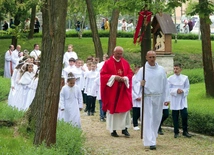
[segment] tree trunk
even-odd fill
[[[62,61],[64,52],[65,38],[66,22],[67,6],[68,0],[45,0],[42,8],[43,20],[42,50],[41,61],[41,65],[39,75],[39,81],[37,90],[35,98],[32,103],[30,107],[30,114],[29,119],[31,127],[35,125],[35,131],[34,144],[37,145],[41,144],[44,140],[48,147],[56,142],[56,136],[57,116],[59,99],[60,83],[62,67]]]
[[[146,60],[146,55],[149,50],[151,50],[151,27],[150,29],[151,25],[151,21],[146,27],[146,31],[144,33],[144,37],[142,38],[141,47],[141,63],[142,65],[145,64]],[[144,30],[145,28],[143,27],[145,27],[143,24],[141,29]],[[142,35],[142,32],[141,33]]]
[[[116,46],[117,28],[118,24],[119,14],[120,12],[118,8],[114,8],[112,12],[112,15],[110,23],[110,31],[108,43],[108,54],[109,56],[112,55],[113,51]]]
[[[102,46],[98,32],[96,21],[95,15],[93,7],[92,2],[91,0],[86,0],[87,7],[89,15],[90,26],[92,31],[92,35],[95,49],[96,57],[100,57],[99,58],[101,61],[103,56],[103,51]]]
[[[16,31],[18,28],[17,28],[20,23],[20,15],[17,13],[14,18],[14,23]],[[12,36],[12,39],[11,44],[15,46],[13,47],[16,48],[17,44],[18,41],[16,36]]]
[[[209,15],[205,15],[202,19],[202,17],[200,17],[200,28],[201,32],[202,46],[202,55],[203,63],[204,75],[206,91],[206,95],[214,97],[214,71],[212,57],[211,43],[210,34],[210,24],[205,21],[208,21],[209,19]],[[204,5],[204,0],[199,0],[199,3],[203,3]]]
[[[30,26],[30,30],[28,35],[28,39],[32,39],[33,37],[34,31],[34,27],[36,12],[36,4],[33,4],[31,10],[31,15]]]

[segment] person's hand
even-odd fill
[[[141,86],[145,86],[145,82],[147,81],[143,80],[141,82]]]
[[[61,109],[61,111],[64,111],[64,109]]]
[[[82,108],[79,108],[80,111],[82,111]]]
[[[120,76],[116,75],[115,78],[116,81],[120,82],[124,82],[124,78]]]
[[[177,89],[177,93],[179,94],[182,94],[183,92],[183,90],[181,89]]]
[[[164,105],[167,106],[168,106],[170,102],[164,102]]]
[[[11,87],[13,91],[15,88],[15,87]]]
[[[136,101],[141,101],[141,100],[140,96],[139,98],[136,98]]]

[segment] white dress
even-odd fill
[[[38,85],[38,77],[36,78],[34,78],[31,82],[29,86],[28,85],[29,90],[27,94],[27,97],[25,105],[24,110],[27,110],[31,104],[35,96],[37,87]]]
[[[18,56],[19,51],[15,50],[13,51],[11,57],[12,55],[11,59],[12,57],[12,66],[14,70],[17,65],[18,65],[19,61],[19,54]]]
[[[36,61],[41,54],[41,51],[39,50],[34,50],[30,53],[30,57],[31,56],[35,58]]]
[[[73,87],[68,87],[70,86],[66,85],[64,86],[63,86],[61,91],[60,94],[60,103],[61,109],[64,109],[64,121],[69,123],[73,125],[74,126],[81,128],[80,113],[80,108],[83,108],[83,100],[81,90],[77,87],[79,86],[74,85]]]
[[[28,86],[31,82],[35,74],[32,71],[31,73],[27,71],[27,72],[24,73],[18,83],[19,83],[19,87],[16,94],[15,95],[16,100],[14,100],[14,102],[16,105],[19,111],[20,110],[25,110],[25,105],[28,92],[30,90]]]

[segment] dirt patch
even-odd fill
[[[134,131],[132,127],[128,130],[131,136],[128,138],[121,134],[121,131],[117,131],[119,137],[115,138],[116,137],[111,137],[109,132],[106,128],[106,122],[100,122],[99,117],[99,110],[95,110],[97,111],[94,116],[87,116],[82,110],[81,115],[82,129],[85,135],[86,135],[86,139],[85,148],[88,155],[128,155],[157,154],[163,155],[170,154],[176,155],[177,154],[181,155],[204,154],[214,154],[214,137],[210,137],[196,134],[191,138],[186,138],[181,135],[175,139],[174,134],[171,128],[164,128],[164,135],[158,136],[157,141],[157,150],[152,151],[147,148],[149,147],[144,147],[141,139],[140,138],[140,131]]]

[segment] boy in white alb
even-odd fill
[[[75,60],[79,58],[78,57],[76,53],[76,52],[73,51],[73,45],[69,44],[71,45],[68,45],[68,51],[64,53],[63,60],[64,67],[65,69],[68,65],[69,67],[69,60],[70,58],[74,58]]]
[[[188,128],[187,130],[188,125],[187,120],[188,120],[187,103],[187,96],[189,92],[189,88],[190,86],[188,76],[181,74],[180,74],[182,69],[181,68],[181,64],[179,63],[175,63],[174,66],[174,75],[170,76],[168,79],[170,95],[170,108],[172,111],[172,115],[174,127],[174,138],[177,138],[179,135],[179,112],[180,112],[182,119],[183,136],[190,138],[191,136],[188,132]]]

